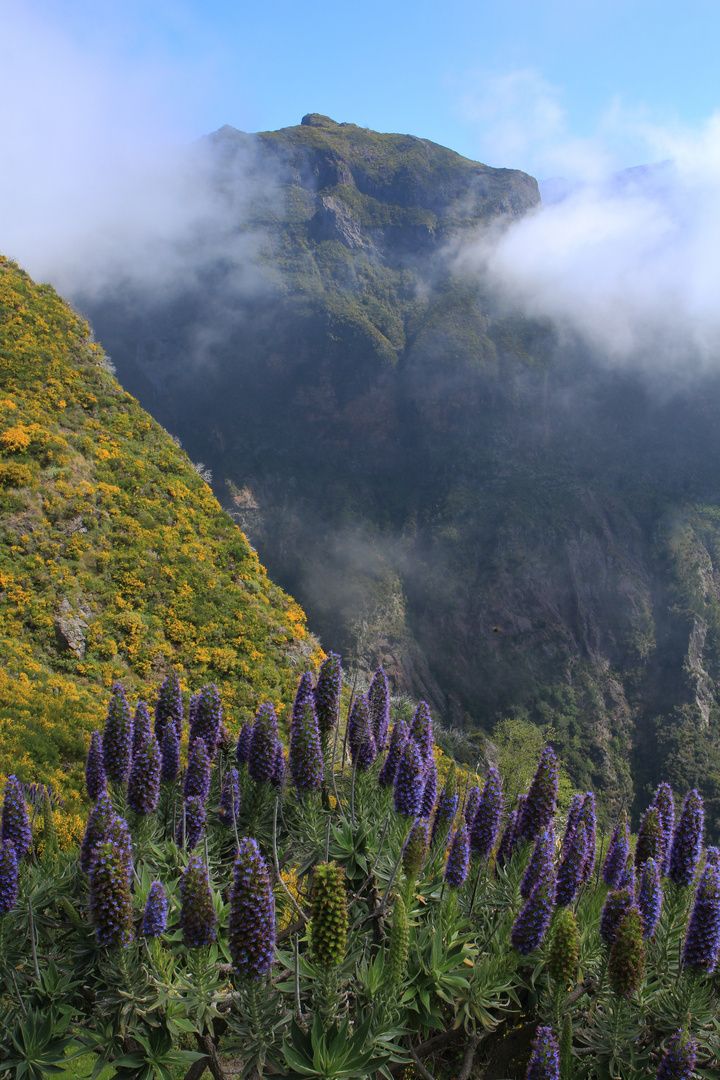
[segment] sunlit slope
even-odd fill
[[[232,728],[262,701],[288,702],[299,670],[315,648],[300,607],[271,582],[242,534],[224,513],[182,450],[113,378],[101,347],[91,341],[87,325],[48,285],[36,285],[22,270],[0,257],[0,772],[52,784],[72,801],[79,788],[87,735],[101,721],[111,684],[120,679],[131,696],[147,695],[149,701],[171,665],[179,667],[185,686],[193,689],[212,680],[220,687]]]

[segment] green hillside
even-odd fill
[[[145,697],[152,705],[155,689],[174,666],[186,690],[214,681],[220,689],[232,730],[265,699],[283,707],[289,700],[300,672],[320,655],[300,607],[271,582],[242,533],[222,510],[184,452],[114,379],[102,348],[92,341],[87,324],[47,285],[37,285],[13,263],[0,260],[0,775],[15,772],[22,781],[49,783],[66,800],[65,830],[76,833],[82,768],[89,732],[101,724],[112,683],[120,680],[132,698]]]

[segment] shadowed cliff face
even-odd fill
[[[227,205],[227,235],[253,234],[252,291],[237,285],[249,274],[226,254],[209,263],[197,285],[168,297],[118,292],[83,305],[127,388],[213,472],[215,493],[241,523],[274,577],[300,599],[323,642],[367,670],[382,661],[396,688],[425,698],[452,723],[489,726],[510,711],[548,726],[578,786],[593,786],[612,807],[646,798],[646,789],[668,774],[678,786],[700,783],[711,800],[718,798],[715,682],[720,675],[720,579],[717,574],[720,385],[715,378],[672,396],[634,374],[614,372],[552,328],[499,309],[488,281],[451,272],[451,252],[478,230],[529,212],[538,202],[536,182],[522,173],[479,165],[419,138],[379,134],[312,114],[300,126],[253,137],[225,127],[205,141],[211,175]],[[252,184],[250,210],[237,217],[236,189]],[[258,195],[257,177],[272,178]]]

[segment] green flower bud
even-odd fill
[[[638,839],[635,854],[635,866],[639,868],[651,858],[657,862],[662,860],[663,851],[662,838],[662,828],[660,818],[656,809],[651,806],[646,812],[641,822],[638,833]]]
[[[407,838],[402,855],[402,866],[407,882],[416,881],[424,865],[427,858],[429,846],[428,825],[425,819],[419,818],[414,824]]]
[[[335,863],[323,863],[315,867],[311,897],[310,938],[312,954],[319,964],[326,968],[336,967],[342,960],[346,951],[348,931],[348,913],[344,870]]]
[[[611,986],[618,995],[627,997],[637,990],[641,982],[645,958],[645,952],[643,938],[643,923],[638,909],[634,905],[628,911],[618,926],[608,962],[608,974]]]
[[[409,929],[406,906],[402,898],[399,894],[394,903],[392,928],[385,974],[386,985],[396,987],[402,983],[407,965],[409,945]]]
[[[560,1080],[572,1080],[573,1069],[572,1054],[573,1027],[571,1013],[566,1011],[562,1020],[558,1045],[559,1052],[560,1074]]]
[[[546,962],[548,973],[557,986],[566,989],[568,985],[574,978],[578,963],[579,953],[578,927],[574,910],[569,906],[560,909],[555,918],[551,933],[551,939]]]

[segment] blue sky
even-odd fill
[[[542,143],[548,139],[601,141],[616,166],[636,165],[647,151],[632,129],[641,124],[689,128],[702,124],[720,105],[720,3],[694,0],[682,4],[665,0],[561,0],[500,2],[367,0],[363,4],[269,0],[262,4],[222,0],[124,0],[31,0],[20,7],[38,35],[58,36],[81,68],[85,62],[105,71],[108,122],[117,114],[128,124],[128,101],[142,94],[158,138],[189,139],[228,123],[246,130],[266,130],[297,123],[307,110],[383,130],[407,132],[427,137],[491,164],[521,167],[537,173],[552,171],[553,160],[544,160]],[[33,50],[31,33],[14,43],[18,4],[1,4],[4,49]],[[53,94],[53,72],[46,69],[47,93]]]

